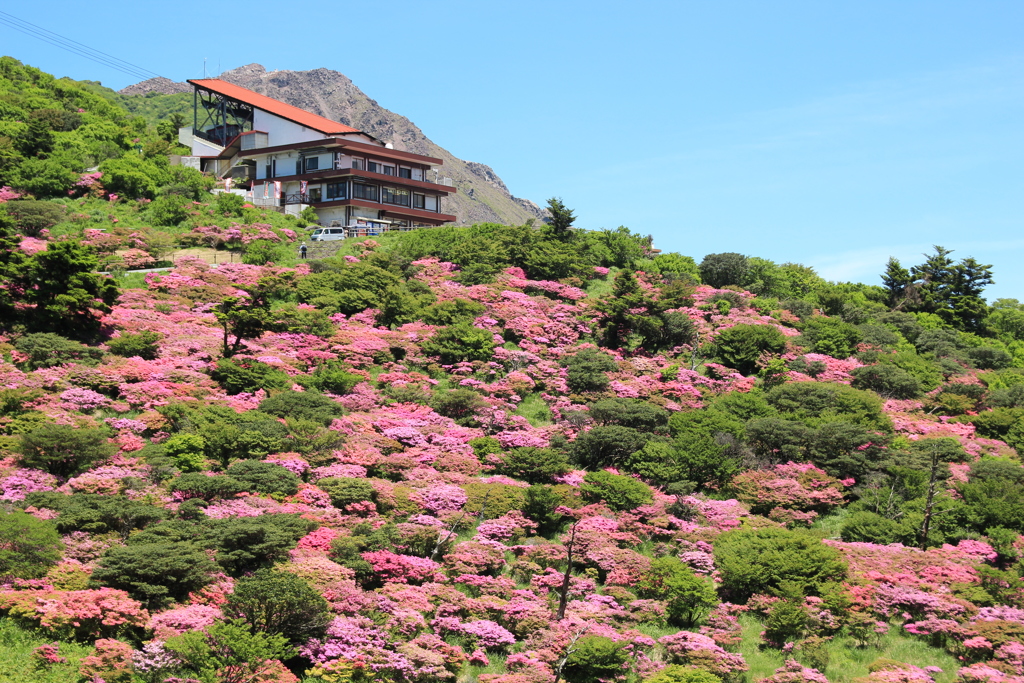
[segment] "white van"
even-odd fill
[[[346,235],[346,229],[341,227],[332,227],[328,228],[318,228],[314,230],[311,236],[311,241],[332,241],[345,239]]]

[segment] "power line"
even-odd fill
[[[0,11],[0,23],[13,29],[41,40],[49,44],[139,79],[145,80],[154,77],[159,77],[160,74],[100,51],[5,12]]]

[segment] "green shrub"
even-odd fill
[[[252,629],[243,621],[216,622],[203,630],[199,630],[168,638],[164,647],[182,662],[181,668],[194,680],[228,683],[240,683],[244,681],[259,681],[292,680],[284,677],[287,670],[281,665],[280,660],[289,658],[295,653],[283,636]]]
[[[222,386],[228,394],[253,393],[261,389],[268,391],[289,389],[292,383],[288,374],[267,364],[253,360],[238,361],[226,358],[217,361],[216,367],[211,374],[212,378]]]
[[[371,483],[364,479],[344,477],[328,477],[317,481],[316,485],[330,496],[332,504],[336,507],[342,509],[353,503],[365,501],[373,501],[375,497],[375,491]]]
[[[175,601],[184,601],[190,593],[203,587],[217,568],[203,549],[191,543],[183,542],[166,542],[112,547],[105,551],[91,577],[102,584],[125,591],[151,609],[157,609]]]
[[[161,521],[167,514],[164,509],[141,501],[133,500],[121,495],[106,495],[77,493],[68,497],[63,503],[55,525],[62,534],[74,531],[83,531],[93,534],[116,533],[126,538],[134,532]]]
[[[245,485],[248,491],[253,491],[266,494],[277,494],[285,496],[293,495],[298,492],[300,480],[296,475],[280,465],[272,463],[250,460],[242,460],[234,463],[226,470],[226,474]]]
[[[470,515],[481,515],[485,518],[492,519],[500,517],[513,510],[522,510],[526,497],[526,489],[511,485],[471,482],[461,487],[467,492],[467,501],[463,509]]]
[[[561,359],[560,364],[567,369],[567,383],[571,392],[579,393],[603,391],[608,385],[610,381],[606,373],[618,370],[618,366],[611,356],[595,348],[585,348],[571,356]]]
[[[327,427],[335,418],[343,416],[346,412],[343,406],[339,403],[322,394],[311,392],[286,391],[264,399],[259,405],[258,410],[276,417],[290,419],[315,421]]]
[[[746,281],[750,268],[749,258],[741,254],[728,252],[706,255],[699,265],[698,269],[702,283],[717,289],[731,285],[743,285]]]
[[[171,483],[171,491],[182,494],[187,498],[199,498],[209,501],[232,497],[247,490],[247,486],[242,482],[228,475],[220,475],[208,476],[203,473],[185,473]]]
[[[802,331],[802,340],[811,347],[814,352],[845,359],[854,354],[861,339],[861,333],[855,325],[845,322],[838,318],[816,316],[805,321]]]
[[[163,455],[170,459],[179,470],[186,473],[203,471],[206,463],[204,455],[206,444],[205,440],[198,435],[185,433],[178,433],[163,442]]]
[[[208,521],[209,530],[206,543],[216,549],[216,562],[229,574],[236,577],[274,564],[288,558],[288,551],[294,548],[299,539],[320,525],[315,521],[301,519],[298,515],[284,514],[272,514],[255,517],[218,519]]]
[[[463,388],[444,392],[437,392],[430,397],[428,403],[433,410],[443,416],[451,418],[459,425],[472,427],[479,426],[477,415],[479,411],[488,407],[488,404],[481,395],[473,390]]]
[[[163,335],[149,330],[144,330],[138,333],[130,334],[124,334],[107,342],[107,346],[110,352],[116,355],[128,358],[136,356],[145,360],[155,360],[159,353],[159,342],[163,340]]]
[[[438,356],[443,364],[453,364],[465,361],[486,361],[492,359],[495,343],[491,332],[473,326],[467,323],[460,323],[453,326],[443,328],[439,330],[422,344],[423,352],[430,355]]]
[[[580,638],[570,650],[562,673],[566,683],[592,683],[598,680],[611,679],[622,673],[623,667],[629,659],[628,649],[629,641],[614,641],[607,637],[590,635]]]
[[[553,476],[564,474],[570,470],[566,456],[562,452],[552,448],[521,447],[512,449],[502,457],[501,461],[495,468],[496,473],[525,481],[532,484],[543,484],[551,482]]]
[[[653,500],[653,494],[650,488],[642,482],[629,476],[621,475],[616,475],[606,471],[599,471],[586,474],[580,488],[581,492],[586,500],[593,502],[602,501],[614,510],[621,511],[630,510],[649,503]]]
[[[724,364],[745,375],[753,374],[756,370],[756,364],[764,354],[779,354],[785,349],[786,338],[776,327],[769,325],[759,325],[739,324],[720,331],[715,340],[718,355]]]
[[[765,395],[769,403],[778,410],[782,417],[801,420],[810,426],[832,421],[842,420],[855,423],[871,429],[892,432],[892,424],[882,411],[882,401],[877,395],[842,384],[821,382],[794,382],[781,385],[770,390]]]
[[[37,518],[29,514],[18,511],[8,513],[0,511],[0,576],[13,577],[29,579],[40,578],[45,575],[48,569],[60,559],[62,546],[60,536],[52,523]]]
[[[104,355],[101,349],[86,346],[80,343],[53,333],[32,333],[19,338],[14,343],[14,347],[28,358],[20,363],[23,368],[29,370],[51,367],[73,362],[84,365],[96,365]]]
[[[729,599],[743,601],[756,593],[779,595],[794,585],[805,594],[818,594],[828,583],[842,580],[846,575],[846,567],[837,551],[825,545],[817,538],[796,532],[774,528],[732,531],[721,535],[714,542],[715,563],[722,575],[721,590]]]
[[[715,675],[703,670],[691,668],[687,666],[676,664],[672,664],[663,669],[653,676],[649,678],[645,679],[645,683],[722,683],[722,679]]]
[[[853,377],[852,386],[859,389],[864,389],[873,391],[885,398],[902,399],[911,399],[921,395],[922,389],[920,381],[908,372],[894,365],[886,364],[879,364],[866,366],[854,369],[851,373]]]
[[[230,618],[240,619],[254,631],[283,636],[289,643],[298,643],[323,635],[331,619],[331,613],[327,601],[303,579],[291,573],[263,569],[236,582],[232,593],[223,608],[225,615]]]
[[[60,478],[67,478],[86,470],[94,463],[111,456],[117,451],[117,447],[107,441],[107,436],[104,430],[96,428],[78,428],[68,425],[46,423],[31,431],[20,436],[17,448],[21,455],[22,463],[27,467],[40,469]]]
[[[901,526],[892,520],[868,511],[860,511],[852,514],[845,518],[839,534],[844,542],[862,542],[884,544],[893,543],[902,536]]]
[[[617,425],[650,432],[660,431],[664,432],[670,415],[667,410],[643,400],[623,398],[613,398],[599,401],[589,406],[589,416],[599,424],[606,425]]]
[[[666,613],[671,623],[681,626],[691,626],[698,623],[719,603],[713,583],[710,578],[697,576],[689,567],[675,557],[663,557],[652,561],[650,570],[636,583],[636,590],[640,596],[666,601]]]
[[[652,439],[652,435],[627,427],[613,425],[594,427],[578,436],[571,446],[572,459],[584,469],[592,469],[620,465],[632,454],[641,449]]]
[[[349,394],[357,384],[366,381],[362,376],[348,372],[345,368],[331,365],[324,365],[317,368],[312,375],[298,378],[303,385],[321,391],[340,395]]]
[[[421,314],[421,320],[429,325],[449,326],[461,323],[470,323],[478,317],[486,312],[486,306],[480,303],[459,298],[453,300],[436,303],[424,309]]]

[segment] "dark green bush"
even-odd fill
[[[765,325],[738,324],[720,331],[715,340],[718,355],[724,364],[745,375],[754,374],[758,360],[765,354],[779,354],[785,349],[786,338],[775,326]]]
[[[612,425],[610,426],[598,426],[580,434],[572,444],[571,449],[572,460],[585,469],[593,469],[617,465],[622,463],[633,453],[641,449],[652,439],[652,435],[627,427]]]
[[[327,427],[335,418],[343,416],[346,412],[342,405],[322,394],[311,392],[286,391],[276,394],[265,399],[259,404],[258,410],[276,417],[290,419],[315,421]]]
[[[686,627],[700,623],[703,619],[719,602],[711,578],[697,576],[692,569],[675,557],[662,557],[652,561],[650,570],[643,575],[636,585],[637,594],[643,597],[665,601],[667,615],[671,624]]]
[[[346,368],[329,365],[325,365],[317,368],[312,375],[298,378],[303,385],[321,391],[340,395],[349,394],[357,384],[366,381],[362,376],[348,372]]]
[[[124,357],[137,357],[147,360],[155,360],[159,353],[159,343],[164,338],[161,334],[148,330],[144,330],[138,333],[130,334],[124,334],[107,342],[107,346],[110,352],[116,355]]]
[[[715,563],[721,574],[721,591],[729,600],[744,601],[755,593],[779,595],[795,587],[805,594],[818,595],[829,583],[844,580],[847,570],[838,551],[825,545],[815,537],[783,529],[765,528],[761,529],[732,531],[721,535],[714,542]]]
[[[206,543],[216,549],[216,562],[230,575],[237,576],[273,565],[288,558],[288,551],[294,548],[299,539],[319,526],[318,522],[302,519],[297,515],[285,514],[272,514],[258,517],[217,519],[208,521],[209,531]]]
[[[565,454],[553,448],[544,448],[522,447],[512,449],[502,457],[501,462],[495,468],[496,473],[508,476],[535,484],[545,484],[551,482],[552,477],[568,472],[570,468]]]
[[[659,431],[664,432],[670,415],[665,409],[643,400],[623,398],[615,398],[602,400],[589,406],[589,415],[600,425],[616,425],[651,432]]]
[[[486,312],[486,306],[480,303],[459,298],[437,303],[426,308],[422,311],[421,318],[423,322],[431,325],[448,326],[464,323],[470,323],[478,317]]]
[[[167,513],[164,509],[141,501],[132,500],[124,496],[117,496],[77,493],[67,497],[63,504],[56,522],[57,529],[62,533],[69,533],[73,531],[83,531],[94,534],[117,533],[126,538],[134,532],[156,523],[163,519]]]
[[[866,365],[855,369],[851,372],[853,376],[852,387],[874,391],[885,398],[902,399],[911,399],[920,395],[922,390],[920,381],[908,372],[894,365],[886,364]]]
[[[591,502],[603,502],[614,510],[619,511],[631,510],[649,503],[653,500],[653,494],[650,488],[642,482],[630,476],[618,475],[605,471],[599,471],[586,474],[580,488],[585,499]]]
[[[92,578],[103,585],[123,590],[150,609],[157,609],[175,601],[184,601],[190,593],[204,587],[217,567],[200,547],[186,542],[165,542],[112,547],[105,552],[93,573]]]
[[[107,441],[107,435],[104,430],[96,428],[76,428],[69,425],[46,423],[30,432],[20,436],[17,448],[21,455],[22,463],[27,467],[40,469],[60,478],[66,478],[87,470],[91,465],[116,453],[117,447]]]
[[[210,476],[199,472],[183,474],[171,483],[171,491],[182,494],[187,498],[200,498],[207,501],[212,501],[224,498],[230,498],[239,493],[246,491],[248,487],[245,483],[225,474]]]
[[[453,326],[442,328],[422,344],[423,352],[430,355],[438,356],[443,364],[453,364],[465,361],[486,361],[492,359],[495,343],[491,332],[473,326],[467,323],[460,323]]]
[[[814,352],[845,359],[853,355],[861,339],[861,332],[856,326],[833,317],[816,316],[805,321],[802,331],[802,341],[809,345]]]
[[[860,511],[849,515],[843,522],[840,533],[842,540],[848,542],[860,542],[884,544],[894,543],[902,534],[899,524],[890,519],[868,511]]]
[[[579,638],[567,659],[562,674],[566,683],[593,683],[594,681],[611,679],[620,674],[629,658],[628,641],[614,641],[607,637],[591,635]]]
[[[73,362],[84,365],[96,365],[104,355],[101,349],[86,346],[80,343],[53,333],[32,333],[19,338],[14,343],[14,347],[21,353],[26,355],[27,359],[20,364],[27,370],[32,370],[60,365]]]
[[[371,483],[364,479],[344,477],[327,477],[316,482],[317,486],[329,495],[334,506],[343,509],[354,502],[371,501],[375,500],[375,491]]]
[[[458,424],[465,426],[479,426],[477,415],[479,411],[488,407],[487,403],[481,395],[473,390],[463,388],[451,390],[447,392],[436,392],[429,399],[428,403],[433,410],[439,414],[453,419]]]
[[[14,577],[28,579],[40,578],[45,575],[48,569],[60,559],[62,546],[61,539],[53,524],[20,511],[8,513],[0,511],[0,577]]]
[[[744,285],[750,268],[749,259],[742,254],[727,252],[728,253],[707,254],[698,266],[701,282],[717,289],[730,285]]]
[[[242,620],[254,631],[280,635],[293,644],[323,635],[332,617],[329,606],[325,599],[304,580],[291,573],[263,569],[250,576],[242,578],[235,583],[233,591],[222,609],[227,617]]]
[[[567,369],[567,382],[570,390],[575,393],[595,392],[604,390],[610,384],[606,373],[616,371],[618,367],[614,359],[607,354],[595,348],[586,348],[571,356],[561,359],[560,364]]]
[[[289,389],[292,383],[288,374],[267,364],[253,360],[236,360],[224,358],[218,361],[211,377],[223,387],[228,394],[253,393],[261,389],[267,391]]]
[[[293,495],[298,492],[300,480],[296,475],[280,465],[272,463],[250,460],[242,460],[234,463],[226,470],[226,474],[246,486],[245,490],[267,494],[277,494],[285,496]]]

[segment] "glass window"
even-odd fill
[[[406,206],[410,206],[410,194],[408,190],[391,187],[382,187],[383,197],[382,202]]]
[[[408,168],[399,168],[399,177],[411,179],[412,177],[412,169]]]
[[[421,209],[425,209],[425,196],[422,194],[413,194],[413,208]]]
[[[305,159],[305,168],[306,172],[318,170],[319,158],[317,157],[309,157]]]
[[[353,158],[351,164],[351,168],[357,170],[363,170],[363,160],[359,159]]]
[[[331,183],[327,184],[326,195],[328,199],[347,199],[347,182],[341,181],[343,182]]]
[[[374,201],[378,201],[378,195],[376,186],[359,183],[353,183],[353,197],[361,199],[365,199]]]
[[[382,171],[384,175],[388,175],[393,176],[395,175],[395,166],[382,165]]]
[[[373,161],[369,161],[367,165],[367,171],[377,173],[381,171],[379,171],[380,165]]]
[[[317,188],[309,188],[307,196],[309,203],[317,203],[321,201],[321,190],[318,186]]]

